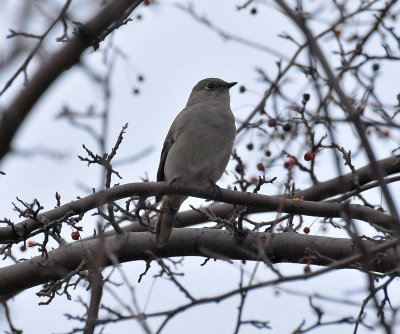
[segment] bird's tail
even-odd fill
[[[155,226],[156,232],[156,240],[157,246],[161,247],[167,242],[174,226],[176,215],[180,207],[183,202],[187,197],[186,196],[168,195],[163,197],[161,206],[161,210],[158,214]]]
[[[164,246],[167,241],[168,240],[173,228],[176,215],[176,210],[174,209],[161,207],[163,208],[161,209],[166,211],[159,212],[157,217],[156,226],[155,224],[156,232],[156,242],[159,247]]]

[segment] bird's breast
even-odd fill
[[[215,182],[220,178],[229,160],[236,132],[233,116],[232,118],[221,115],[208,116],[206,112],[199,117],[193,117],[180,132],[169,152],[166,161],[164,170],[167,180],[171,180],[177,177],[181,177],[190,183],[206,184],[210,179]]]

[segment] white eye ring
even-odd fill
[[[206,89],[207,89],[211,90],[215,88],[215,85],[211,83],[210,83],[206,85]]]

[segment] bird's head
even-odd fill
[[[238,83],[234,82],[229,83],[223,80],[216,78],[207,78],[198,82],[194,87],[189,98],[187,105],[190,105],[209,101],[217,99],[229,103],[229,89]]]

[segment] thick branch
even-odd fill
[[[64,47],[41,66],[33,77],[2,115],[0,122],[0,160],[8,153],[12,141],[20,126],[35,104],[49,87],[62,73],[78,63],[83,52],[94,43],[99,36],[117,20],[121,18],[128,9],[136,8],[143,0],[118,0],[105,7],[102,11],[86,24],[80,27],[76,36],[67,43]]]
[[[0,228],[0,242],[4,243],[26,239],[29,233],[39,228],[44,227],[42,221],[50,222],[60,218],[69,213],[76,214],[81,214],[100,206],[118,200],[132,196],[143,196],[148,197],[157,195],[178,194],[206,199],[213,199],[217,201],[244,206],[252,208],[252,212],[266,212],[273,211],[312,216],[341,218],[345,212],[347,217],[372,223],[385,229],[390,230],[394,223],[393,218],[389,215],[362,205],[308,201],[298,202],[280,197],[222,189],[215,194],[212,188],[189,185],[179,185],[178,190],[176,184],[170,184],[167,182],[144,182],[140,183],[131,183],[106,189],[78,200],[74,201],[38,215],[38,220],[28,219],[12,227]]]
[[[113,254],[122,262],[151,259],[155,256],[163,258],[177,256],[200,256],[225,259],[250,260],[264,260],[266,255],[271,263],[304,263],[311,260],[311,264],[344,268],[361,268],[368,270],[385,273],[397,270],[397,263],[395,253],[389,248],[395,245],[396,240],[389,241],[384,244],[378,245],[374,242],[363,240],[363,248],[372,252],[382,252],[377,256],[371,254],[366,267],[364,262],[355,263],[363,258],[351,239],[334,238],[304,235],[292,232],[276,234],[250,232],[241,244],[237,243],[231,232],[204,228],[202,229],[175,229],[165,247],[157,248],[154,236],[148,232],[130,233],[105,238],[104,241],[108,254]],[[96,239],[66,245],[48,253],[49,257],[46,261],[40,256],[0,269],[0,295],[5,298],[28,288],[50,281],[54,281],[61,278],[68,273],[78,267],[84,257],[95,257],[100,239]],[[335,262],[351,257],[355,256],[351,263],[341,264]],[[111,265],[112,261],[105,259],[105,266]]]
[[[320,183],[307,189],[295,192],[294,196],[309,201],[321,201],[340,194],[344,194],[355,189],[353,181],[353,177],[352,172]],[[176,226],[181,227],[190,226],[206,222],[206,217],[199,213],[192,210],[178,213],[177,217]],[[387,175],[395,174],[400,172],[400,156],[394,156],[389,158],[383,159],[378,162]],[[374,171],[369,164],[357,170],[356,170],[358,177],[360,186],[367,184],[372,181],[377,180]],[[230,204],[224,204],[212,204],[208,207],[218,216],[224,218],[228,218],[235,208]],[[133,231],[144,230],[139,224],[135,223],[128,227],[130,231]],[[256,213],[261,211],[251,208],[249,213]]]
[[[354,190],[355,188],[353,181],[354,178],[351,172],[350,173],[319,183],[307,189],[301,191],[295,192],[294,196],[303,198],[307,200],[319,201]],[[385,176],[400,172],[400,156],[397,155],[377,161],[380,167],[384,172]],[[356,170],[359,186],[361,186],[370,182],[376,180],[376,173],[369,163],[368,165]]]

